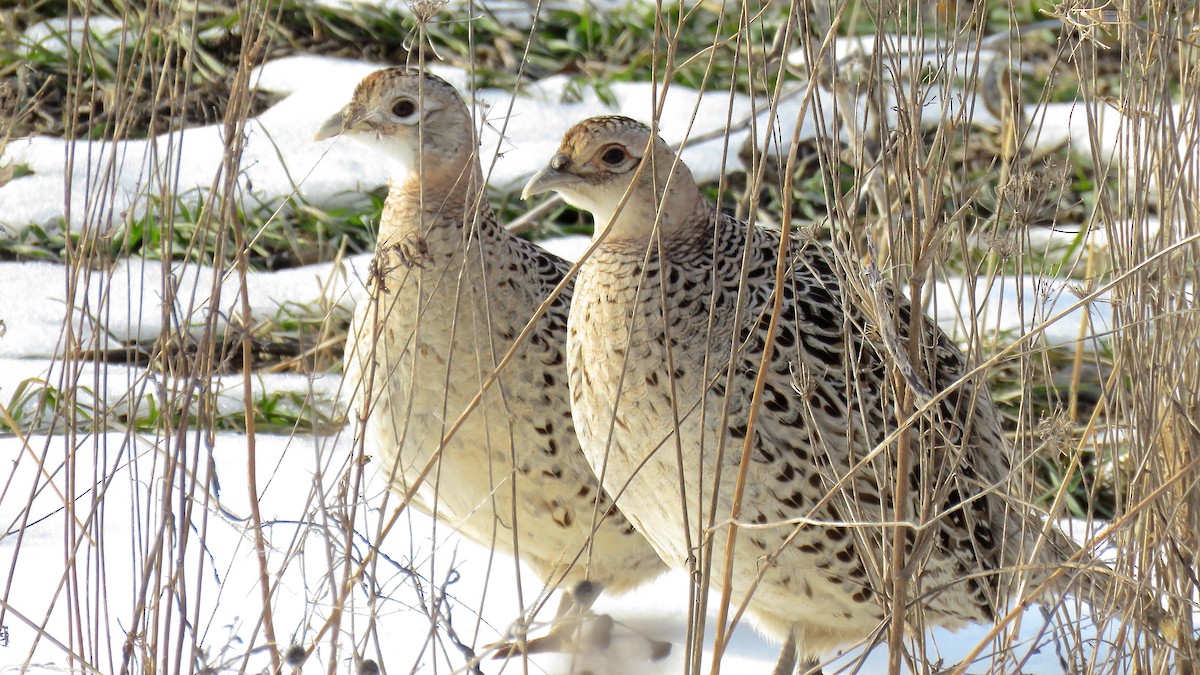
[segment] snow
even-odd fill
[[[211,125],[145,140],[116,143],[95,141],[74,143],[72,182],[75,187],[68,201],[64,179],[71,144],[58,139],[37,138],[12,141],[4,152],[3,161],[26,166],[33,174],[14,180],[0,190],[0,224],[15,230],[34,224],[49,226],[64,218],[70,203],[70,228],[108,228],[114,219],[135,216],[144,210],[146,194],[155,194],[165,185],[176,195],[209,189],[222,161],[221,126]],[[310,140],[320,124],[350,100],[356,82],[376,68],[357,62],[310,56],[294,56],[267,63],[255,73],[265,90],[287,93],[286,98],[246,124],[246,144],[239,181],[249,206],[271,207],[292,194],[318,206],[335,203],[340,196],[386,183],[388,165],[348,140],[338,139],[317,143]],[[574,123],[588,116],[621,113],[648,120],[657,99],[650,83],[612,83],[610,90],[615,106],[603,102],[594,90],[585,90],[577,100],[566,101],[567,77],[556,76],[541,81],[518,94],[490,89],[476,91],[473,98],[482,114],[482,158],[497,157],[489,182],[499,189],[516,190],[552,156],[563,133]],[[669,88],[663,107],[661,135],[670,143],[680,143],[689,133],[689,121],[691,135],[724,130],[729,114],[735,121],[749,114],[750,102],[746,97],[717,92],[703,94],[679,85]],[[737,143],[731,143],[728,157],[720,152],[724,137],[689,145],[682,154],[700,180],[715,179],[725,165],[736,166]],[[468,73],[454,68],[434,68],[435,72],[467,92]],[[108,197],[103,211],[94,204],[100,190]]]
[[[113,44],[116,38],[120,37],[128,44],[135,40],[137,36],[126,33],[123,23],[118,19],[107,17],[88,17],[86,28],[82,17],[54,18],[31,25],[25,32],[20,47],[24,54],[29,55],[36,51],[49,52],[63,56],[80,51],[83,47],[85,35],[92,44]]]
[[[132,259],[118,263],[109,271],[93,271],[80,279],[63,265],[41,262],[0,264],[8,292],[0,295],[0,313],[8,332],[0,342],[0,357],[49,357],[59,352],[60,328],[68,317],[65,289],[72,279],[82,291],[72,318],[89,315],[83,308],[106,307],[103,322],[84,321],[77,331],[84,346],[95,340],[154,340],[162,330],[163,290],[168,279],[176,286],[171,315],[194,324],[210,310],[215,271],[210,266],[188,263],[172,263],[170,275],[164,274],[161,261]],[[1049,345],[1071,344],[1079,340],[1085,315],[1091,327],[1083,326],[1085,335],[1105,333],[1113,326],[1107,293],[1081,305],[1079,290],[1070,282],[1051,278],[1011,277],[978,280],[972,297],[962,276],[951,276],[936,282],[930,310],[944,330],[965,341],[968,326],[981,325],[985,331],[1013,336],[1032,331],[1041,331]],[[349,312],[363,296],[370,255],[363,254],[335,263],[325,263],[274,272],[250,271],[246,280],[254,319],[269,319],[290,305],[342,308]],[[576,235],[541,241],[540,245],[569,260],[575,260],[591,245],[588,237]],[[220,299],[221,325],[241,312],[237,284],[224,284]]]
[[[909,70],[922,67],[935,61],[957,73],[967,72],[977,61],[982,68],[999,56],[997,50],[985,44],[981,49],[976,49],[974,38],[948,40],[943,36],[930,36],[881,33],[840,37],[834,40],[832,46],[834,59],[839,62],[851,61],[856,57],[870,57],[878,50],[880,57],[889,63],[889,70],[893,62],[899,67]],[[788,54],[788,63],[800,67],[809,67],[811,62],[805,49],[795,49]],[[1007,42],[1001,47],[1007,50]]]
[[[1075,103],[1033,103],[1024,108],[1028,125],[1023,131],[1022,144],[1035,160],[1063,147],[1074,160],[1084,166],[1110,166],[1120,169],[1148,162],[1134,149],[1142,145],[1132,140],[1144,133],[1140,118],[1124,115],[1111,104]],[[1001,124],[976,95],[935,83],[920,86],[912,99],[909,91],[885,87],[883,107],[886,127],[895,128],[902,109],[914,113],[925,129],[936,127],[944,119],[960,120],[978,128],[995,129]],[[794,132],[800,141],[823,137],[838,126],[833,92],[819,87],[813,90],[814,101],[805,106],[804,95],[807,84],[785,90],[778,103],[773,133],[768,137],[765,130],[768,114],[764,112],[758,118],[759,145],[779,154],[779,148],[787,149]],[[1200,161],[1200,157],[1188,133],[1181,133],[1181,140],[1176,149],[1185,164]],[[864,127],[868,108],[867,97],[853,98],[850,116],[858,127]],[[1182,112],[1176,106],[1172,113],[1178,117]],[[1157,183],[1151,182],[1149,188],[1154,191]],[[843,130],[841,139],[848,140]]]
[[[153,410],[163,410],[165,406],[160,397],[165,394],[179,392],[194,384],[185,378],[169,378],[158,372],[138,367],[110,364],[76,363],[68,367],[61,361],[37,358],[0,358],[0,401],[13,401],[18,389],[25,384],[42,384],[62,390],[75,389],[76,405],[89,410],[104,411],[111,416],[127,416],[134,419],[143,418]],[[256,394],[289,395],[308,402],[315,412],[331,419],[343,413],[339,404],[341,379],[338,375],[305,375],[293,373],[252,373],[252,387]],[[240,375],[217,376],[205,381],[205,393],[211,395],[215,415],[241,415],[244,410],[244,378]],[[22,411],[10,407],[9,413],[16,416]]]
[[[23,165],[33,172],[0,188],[0,224],[16,231],[33,224],[48,228],[70,215],[70,227],[107,229],[115,221],[144,213],[147,194],[201,194],[210,188],[222,161],[222,126],[210,125],[144,140],[119,142],[85,141],[74,143],[42,137],[11,141],[0,162]],[[349,100],[356,82],[377,67],[358,62],[313,56],[293,56],[263,64],[254,75],[262,89],[286,95],[284,99],[246,124],[246,145],[238,179],[247,207],[273,208],[290,196],[318,205],[336,204],[348,194],[386,183],[388,166],[342,138],[316,143],[310,140],[317,127]],[[567,95],[569,78],[553,75],[514,93],[487,88],[474,91],[473,99],[481,115],[482,158],[497,158],[488,181],[497,189],[515,191],[555,152],[561,135],[575,122],[589,116],[619,113],[648,120],[662,91],[645,82],[612,82],[609,87],[612,105],[586,86],[575,99]],[[720,91],[700,92],[677,85],[667,89],[660,118],[660,135],[671,144],[713,133],[718,137],[686,144],[682,155],[700,181],[714,180],[725,170],[739,169],[737,153],[750,132],[748,121],[755,116],[760,147],[778,148],[778,141],[766,143],[771,111],[764,101]],[[1076,104],[1055,104],[1029,110],[1034,126],[1025,144],[1040,153],[1068,143],[1073,153],[1092,162],[1089,116]],[[814,92],[821,104],[804,106],[799,89],[786,92],[776,108],[773,139],[790,139],[798,122],[801,141],[815,137],[823,130],[835,128],[833,94],[818,88]],[[989,126],[996,122],[972,97],[932,85],[920,93],[921,120],[931,126],[944,116],[943,103],[951,116],[969,108],[974,123]],[[1120,142],[1136,129],[1136,122],[1107,106],[1099,106],[1096,117],[1101,160],[1119,159]],[[469,73],[457,68],[441,67],[433,70],[463,91],[471,91]],[[887,122],[895,124],[897,104],[891,93]],[[69,162],[72,167],[69,199],[63,177]],[[726,151],[722,132],[731,127]],[[1191,152],[1183,139],[1180,152]]]
[[[1084,346],[1090,349],[1098,348],[1098,335],[1106,334],[1114,327],[1108,293],[1103,293],[1085,303],[1079,289],[1072,282],[1046,277],[1020,277],[1004,276],[994,279],[980,278],[975,281],[974,296],[970,294],[969,281],[962,277],[953,277],[936,283],[930,311],[944,330],[962,343],[970,338],[969,327],[976,326],[983,332],[1006,336],[1001,342],[1005,344],[1025,334],[1039,333],[1047,346],[1072,345],[1086,335]]]
[[[60,331],[69,315],[77,325],[77,336],[84,346],[107,340],[153,340],[161,332],[164,300],[169,288],[174,298],[169,313],[182,324],[197,324],[211,311],[218,310],[221,326],[240,313],[240,291],[237,283],[227,283],[231,271],[223,270],[219,307],[212,307],[214,279],[219,272],[206,265],[172,261],[167,271],[162,261],[134,258],[118,262],[109,270],[78,273],[60,264],[42,262],[0,263],[7,292],[0,295],[0,315],[8,329],[0,344],[0,357],[50,356],[59,353]],[[336,263],[325,263],[274,272],[248,272],[247,287],[255,320],[270,319],[289,306],[339,306],[349,310],[365,290],[364,282],[371,255],[357,255]],[[74,312],[67,312],[67,287],[76,288]],[[79,317],[91,317],[95,311],[103,314],[94,320]]]
[[[45,632],[61,639],[68,634],[66,605],[45,590],[65,577],[63,543],[94,537],[98,549],[82,542],[82,550],[103,560],[107,582],[80,571],[86,597],[103,589],[103,613],[111,622],[113,644],[92,644],[101,671],[118,672],[121,634],[138,599],[143,546],[163,526],[177,538],[187,531],[203,534],[203,540],[169,549],[204,586],[185,600],[199,621],[193,626],[209,664],[218,663],[221,648],[228,645],[227,665],[239,665],[257,620],[258,576],[249,518],[246,436],[228,433],[194,447],[196,496],[190,513],[175,512],[175,521],[161,521],[162,500],[177,500],[180,485],[144,481],[158,474],[171,446],[160,440],[114,433],[93,437],[32,437],[26,450],[17,438],[0,439],[0,454],[14,461],[7,485],[19,495],[41,485],[27,512],[22,499],[0,501],[0,523],[11,533],[24,524],[24,537],[8,536],[0,540],[0,562],[16,564],[16,579],[42,579],[46,582],[14,584],[8,602],[33,621],[49,620]],[[356,510],[355,554],[363,555],[367,539],[379,545],[380,562],[364,584],[356,585],[346,621],[361,631],[369,617],[374,615],[380,654],[371,647],[365,655],[382,661],[390,672],[432,672],[433,662],[420,636],[430,629],[413,580],[395,566],[405,565],[418,574],[426,595],[454,569],[454,583],[448,587],[453,626],[465,642],[481,646],[500,640],[521,615],[511,560],[489,561],[488,551],[441,528],[422,514],[407,510],[398,525],[381,540],[373,534],[388,517],[395,500],[385,505],[382,483],[371,476]],[[340,574],[344,540],[325,514],[341,511],[339,486],[354,449],[348,433],[334,439],[259,435],[255,440],[261,516],[268,539],[268,566],[276,589],[273,598],[276,633],[284,643],[309,641],[331,611],[330,582]],[[530,672],[565,673],[571,665],[597,674],[634,675],[682,671],[688,577],[674,572],[627,596],[602,596],[595,609],[618,621],[610,648],[591,648],[576,656],[542,655],[532,658]],[[1013,657],[1028,657],[1024,673],[1057,673],[1057,655],[1039,610],[1024,611]],[[34,631],[9,614],[9,648],[0,650],[0,673],[30,658],[51,673],[64,654],[46,639],[30,654]],[[777,647],[740,625],[722,663],[727,672],[766,672],[777,656]],[[951,663],[968,654],[992,627],[975,626],[956,633],[935,630],[927,640],[929,650]],[[670,641],[675,647],[666,661],[650,662],[645,637]],[[886,648],[876,648],[857,672],[884,672]],[[521,571],[526,607],[543,591],[540,581]],[[861,648],[848,650],[825,671],[848,669],[864,653]],[[320,644],[302,672],[323,672],[326,657]],[[72,462],[77,482],[71,493],[63,475],[67,458]],[[262,653],[249,656],[249,671],[256,672],[268,664]],[[709,649],[718,599],[710,600]],[[64,511],[59,493],[72,495],[74,511]],[[367,584],[379,591],[373,600],[362,592]],[[68,530],[75,518],[88,527]],[[44,489],[47,474],[58,489]],[[499,671],[492,661],[485,671]],[[456,653],[450,663],[462,665]]]
[[[61,545],[69,521],[56,494],[67,491],[58,467],[70,448],[74,466],[85,468],[74,516],[86,520],[94,504],[88,483],[108,483],[101,503],[122,506],[97,512],[92,537],[102,531],[106,579],[131,581],[105,584],[106,616],[123,626],[134,603],[141,562],[139,545],[162,525],[155,519],[169,493],[144,478],[161,475],[164,456],[178,447],[161,439],[114,433],[95,437],[36,437],[24,451],[16,438],[0,439],[0,456],[12,458],[14,468],[4,482],[15,495],[33,494],[45,471],[55,476],[56,490],[38,489],[18,556],[16,536],[0,538],[0,561],[17,560],[16,578],[59,579],[65,572]],[[335,438],[257,436],[256,442],[263,514],[271,547],[268,564],[278,584],[272,604],[281,641],[308,640],[330,613],[328,557],[341,551],[338,538],[318,516],[338,507],[337,483],[346,472],[353,448],[349,428]],[[203,649],[212,656],[227,644],[236,658],[250,642],[259,607],[255,557],[247,527],[246,438],[220,433],[211,447],[195,446],[198,486],[212,485],[206,471],[215,471],[220,491],[203,499],[186,527],[205,533],[202,552],[196,545],[182,553],[190,569],[215,582],[205,586],[196,629]],[[429,579],[444,580],[452,566],[457,572],[451,591],[455,629],[478,648],[501,639],[543,589],[540,581],[521,570],[523,600],[517,596],[511,560],[490,561],[487,551],[410,510],[381,546],[387,560],[413,566],[424,578],[423,593],[431,591]],[[569,673],[571,666],[596,673],[639,675],[682,670],[688,578],[677,572],[625,597],[602,596],[595,610],[612,615],[619,623],[611,647],[586,649],[576,656],[550,655],[534,657],[530,672]],[[62,265],[8,263],[0,266],[12,292],[0,297],[0,314],[10,326],[0,343],[0,401],[9,400],[15,387],[28,378],[42,378],[59,387],[63,364],[29,356],[52,354],[65,311],[60,294],[69,276]],[[354,632],[372,612],[383,653],[377,654],[392,672],[432,672],[434,659],[411,636],[429,631],[413,581],[391,566],[381,566],[376,579],[382,597],[368,598],[356,587],[353,606]],[[339,266],[327,264],[250,276],[249,287],[255,316],[269,316],[286,302],[353,304],[368,259],[362,255]],[[111,309],[106,334],[150,338],[158,329],[161,262],[134,260],[90,275],[89,297],[107,288]],[[983,326],[1005,330],[1034,325],[1074,302],[1073,292],[1061,286],[1051,293],[1027,280],[1003,279],[997,285],[977,287]],[[161,375],[134,367],[74,365],[64,381],[91,388],[80,399],[104,401],[116,410],[145,407],[144,399],[162,385]],[[1037,608],[1024,612],[1014,653],[1028,658],[1025,673],[1058,673],[1058,656]],[[254,375],[254,392],[295,392],[331,409],[338,396],[339,376]],[[743,625],[736,632],[722,663],[728,672],[767,672],[778,648]],[[16,585],[8,601],[26,617],[51,617],[47,632],[61,638],[68,634],[63,602],[53,605],[42,583]],[[967,655],[992,627],[978,625],[956,633],[935,630],[927,639],[928,649],[950,663]],[[355,539],[360,552],[391,508],[371,470]],[[179,295],[203,308],[214,271],[202,266],[178,264]],[[941,323],[953,327],[970,308],[959,307],[966,287],[960,278],[937,286],[935,307]],[[242,409],[242,378],[228,376],[213,379],[219,412],[236,413]],[[26,627],[8,620],[13,649],[0,650],[0,671],[25,659],[33,639]],[[575,236],[549,240],[545,245],[568,257],[581,255],[590,240]],[[1049,339],[1078,339],[1080,312],[1050,326]],[[22,499],[0,499],[0,522],[10,529],[21,520]],[[45,639],[39,643],[32,662],[57,668],[64,657]],[[647,636],[676,646],[667,662],[649,662]],[[869,652],[856,673],[885,672],[886,647]],[[866,648],[852,648],[825,672],[850,671]],[[325,662],[320,646],[302,672],[321,672]],[[122,630],[112,629],[112,654],[119,654]],[[716,602],[710,604],[708,643],[711,650]],[[265,667],[265,656],[251,656],[251,671]],[[49,458],[37,466],[29,460],[30,452]],[[125,504],[133,505],[134,521],[123,517]],[[1102,326],[1106,318],[1093,307],[1093,321]],[[222,296],[222,306],[231,309],[233,292]],[[546,628],[540,623],[531,629],[535,636]]]

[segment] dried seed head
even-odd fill
[[[300,668],[307,658],[307,650],[300,644],[293,643],[286,651],[284,657],[286,664],[294,668]]]
[[[1020,253],[1021,247],[1020,242],[1015,233],[1008,235],[990,232],[984,235],[984,240],[990,250],[1002,259],[1008,259]]]
[[[418,24],[426,24],[432,21],[436,16],[446,5],[448,0],[411,0],[408,4],[410,10],[413,14]]]
[[[1042,417],[1039,422],[1037,429],[1039,436],[1046,445],[1054,450],[1063,448],[1072,435],[1073,425],[1071,419],[1064,411],[1057,410],[1053,413]]]

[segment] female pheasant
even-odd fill
[[[357,307],[345,355],[346,386],[353,396],[353,411],[365,421],[365,432],[396,492],[413,494],[413,503],[475,541],[518,556],[547,582],[567,589],[559,612],[586,610],[595,596],[593,587],[581,597],[571,596],[576,583],[583,582],[622,592],[651,579],[666,569],[652,547],[611,504],[579,448],[569,406],[564,348],[570,289],[557,298],[517,348],[512,361],[444,448],[442,442],[570,266],[566,262],[507,232],[497,221],[487,199],[472,116],[454,87],[436,76],[407,68],[392,68],[370,74],[358,86],[350,103],[321,127],[316,140],[345,135],[371,147],[395,163],[398,174],[390,186],[381,219],[370,299]],[[557,640],[543,639],[543,648],[559,647]],[[432,471],[419,481],[432,457]]]
[[[818,655],[871,635],[891,620],[895,574],[908,577],[906,626],[950,626],[992,621],[1010,596],[1018,568],[1032,587],[1078,550],[1057,531],[1044,532],[1040,519],[1004,491],[1011,483],[1011,450],[985,387],[968,378],[964,355],[932,322],[920,315],[916,336],[909,301],[879,285],[876,303],[851,294],[832,248],[799,235],[781,243],[781,231],[742,223],[707,204],[685,164],[641,122],[612,116],[587,119],[569,130],[548,166],[528,182],[523,196],[555,189],[569,202],[594,214],[598,244],[579,272],[568,323],[567,360],[575,422],[586,456],[624,513],[672,566],[700,569],[709,561],[716,588],[728,577],[730,595],[761,629],[785,643],[776,674],[790,674],[799,658],[812,667]],[[912,427],[912,469],[898,481],[896,433],[904,388],[931,394],[929,411]],[[903,528],[903,569],[894,569],[891,547],[898,526]],[[776,272],[782,243],[788,243],[781,286]],[[746,472],[738,509],[734,510],[739,470]],[[730,569],[726,569],[728,537],[736,531]],[[927,364],[928,372],[906,368],[909,363]],[[901,359],[915,346],[922,358]],[[773,345],[764,363],[769,334]]]

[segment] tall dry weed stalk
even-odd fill
[[[1110,232],[1109,254],[1114,277],[1128,277],[1113,289],[1115,373],[1106,386],[1102,411],[1127,454],[1115,460],[1122,466],[1120,490],[1125,509],[1117,539],[1121,553],[1115,571],[1161,591],[1180,636],[1195,636],[1195,605],[1200,593],[1197,568],[1200,521],[1200,407],[1200,318],[1196,293],[1200,259],[1197,181],[1200,177],[1200,95],[1195,26],[1198,12],[1192,3],[1148,2],[1116,6],[1099,24],[1116,42],[1111,46],[1092,41],[1081,48],[1080,79],[1084,96],[1092,94],[1088,77],[1089,59],[1105,48],[1120,50],[1123,88],[1111,103],[1131,120],[1120,132],[1116,164],[1096,204],[1092,223]],[[1140,654],[1135,658],[1143,672],[1195,672],[1200,659],[1195,640],[1186,640],[1177,654]],[[1130,606],[1128,597],[1113,597],[1112,609]]]
[[[18,623],[32,635],[26,667],[39,645],[48,645],[79,672],[194,672],[212,668],[239,668],[266,644],[273,672],[282,672],[281,650],[272,615],[273,576],[280,561],[267,559],[266,530],[258,513],[254,429],[256,392],[252,390],[250,336],[255,327],[246,288],[248,244],[243,221],[242,149],[252,105],[252,69],[264,59],[264,32],[271,30],[273,3],[237,2],[238,63],[231,70],[208,76],[232,78],[224,111],[223,161],[197,217],[192,256],[216,266],[213,285],[187,297],[179,293],[180,277],[196,273],[174,261],[182,129],[197,122],[189,116],[197,90],[212,84],[196,73],[215,64],[211,59],[198,67],[195,50],[200,8],[197,4],[148,2],[62,3],[63,34],[80,40],[65,56],[66,101],[41,100],[52,87],[41,87],[23,105],[42,114],[61,114],[67,153],[67,226],[63,287],[67,312],[47,384],[58,394],[49,428],[61,429],[58,439],[28,435],[5,410],[7,421],[24,446],[20,461],[39,463],[44,480],[28,487],[31,500],[48,485],[60,494],[65,535],[61,567],[45,569],[40,579],[19,578],[6,568],[1,597],[8,599],[14,587],[38,584],[52,601],[46,616],[26,616],[6,601],[0,605],[0,624]],[[230,645],[210,644],[202,633],[213,598],[222,593],[205,564],[205,534],[220,505],[210,483],[217,419],[215,382],[239,342],[244,362],[235,368],[245,374],[246,474],[249,478],[250,525],[246,530],[258,552],[261,584],[256,622],[263,637],[230,658]],[[135,422],[111,401],[96,405],[85,392],[105,392],[110,384],[103,354],[124,354],[129,346],[107,329],[115,306],[154,306],[143,298],[158,298],[162,329],[156,336],[132,336],[148,359],[145,370],[128,383],[130,397],[153,396],[161,414]],[[130,298],[112,298],[115,264],[130,254],[130,241],[112,241],[121,225],[139,217],[162,226],[158,260],[148,259],[131,267],[161,266],[161,287],[135,287]],[[166,131],[151,145],[134,206],[124,213],[113,208],[126,158],[120,143]],[[84,27],[99,16],[123,21],[113,59]],[[20,556],[32,513],[27,509],[8,528],[14,563]],[[125,479],[140,485],[132,505],[105,498],[107,484]],[[105,531],[132,518],[136,542],[109,542]],[[209,310],[234,293],[241,295],[240,318]],[[108,588],[134,589],[134,606],[108,604]],[[16,80],[56,77],[28,64],[17,67]],[[66,616],[66,634],[46,629]],[[27,20],[37,16],[35,8],[23,8]],[[80,416],[78,410],[96,410],[94,417]],[[205,250],[209,240],[217,241],[218,250]],[[229,240],[237,251],[219,250]],[[138,464],[148,473],[129,471]]]

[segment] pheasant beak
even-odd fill
[[[532,196],[554,190],[560,191],[564,187],[581,182],[582,178],[570,170],[571,160],[569,156],[559,151],[552,159],[547,166],[533,176],[525,186],[522,192],[522,199],[528,200]]]
[[[352,102],[324,121],[313,137],[313,141],[320,141],[335,137],[341,134],[360,130],[366,118],[361,107],[356,105]]]

